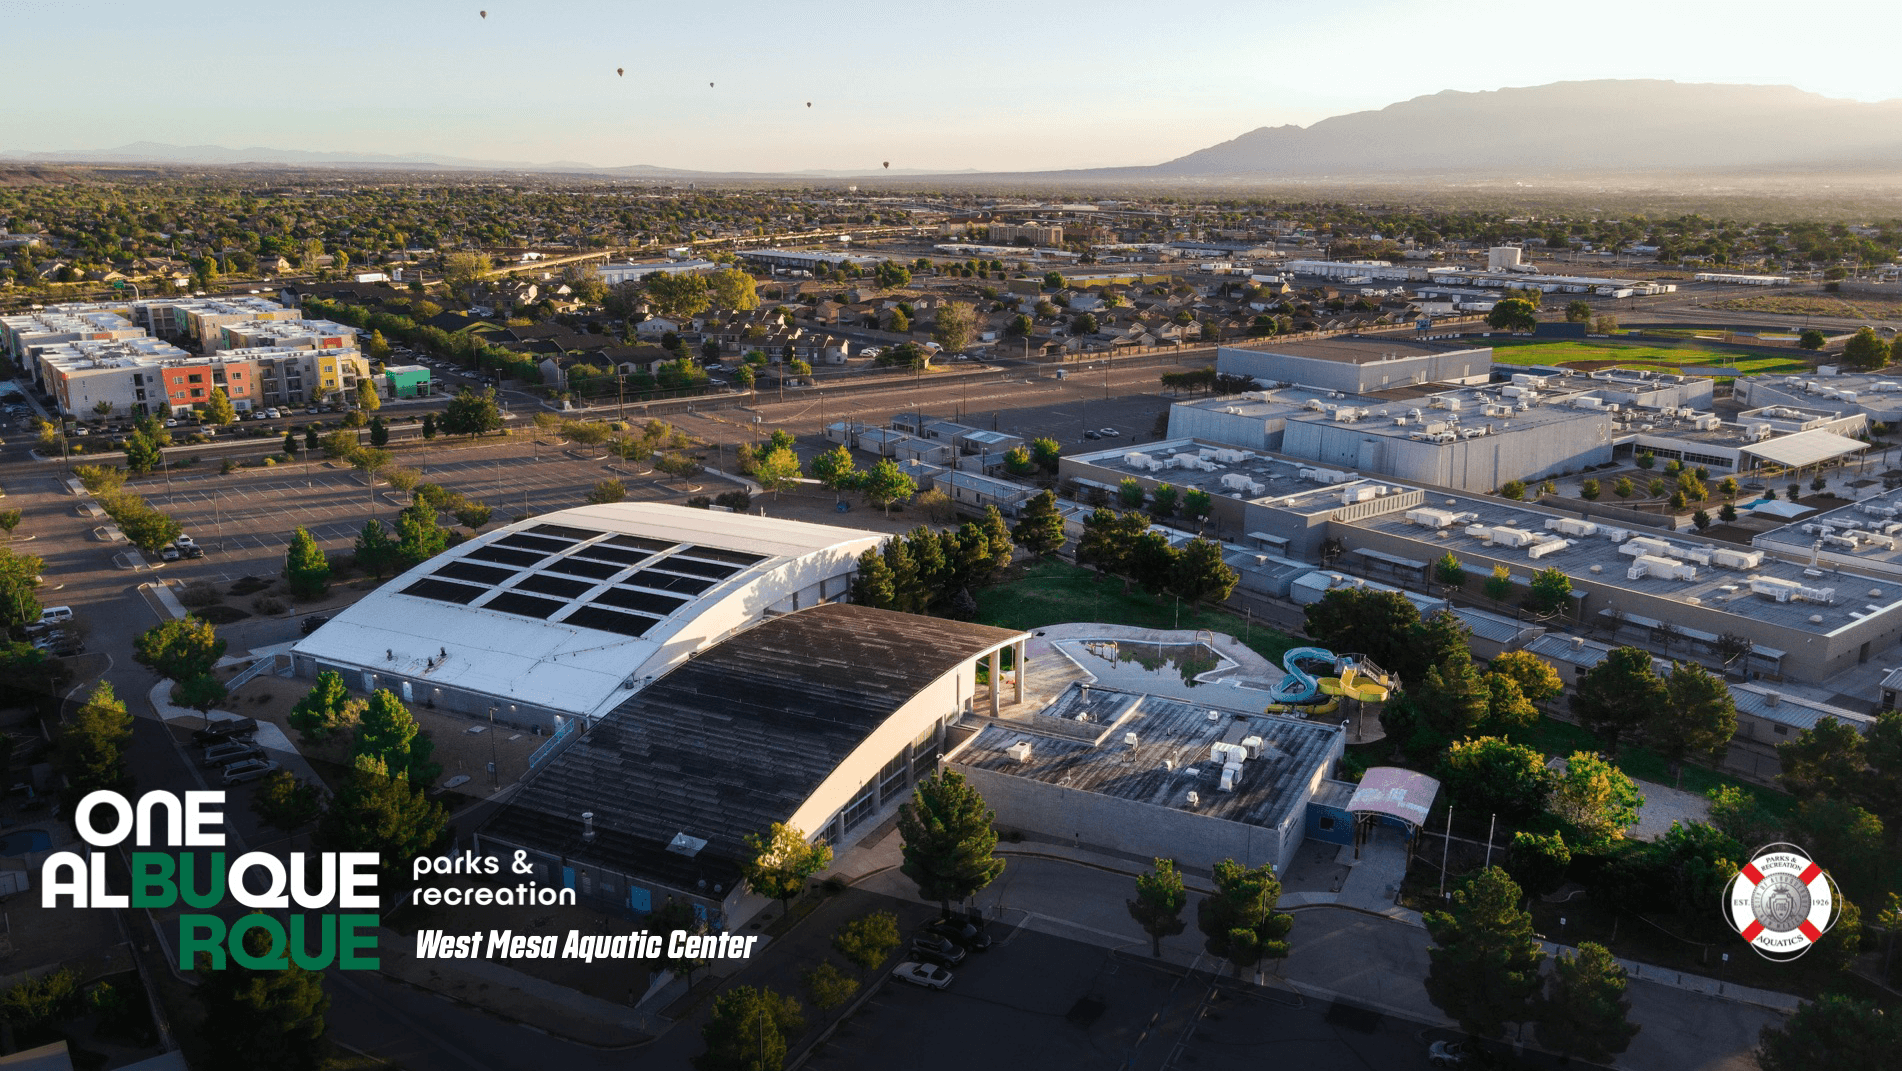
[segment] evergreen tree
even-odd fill
[[[201,418],[204,423],[219,426],[230,424],[236,417],[235,410],[224,387],[213,387],[201,411]]]
[[[1411,630],[1419,621],[1418,609],[1399,592],[1354,587],[1332,589],[1305,610],[1305,631],[1320,645],[1337,652],[1363,654],[1382,667],[1397,672],[1411,643]]]
[[[298,599],[315,599],[326,591],[331,569],[327,558],[308,531],[301,526],[294,530],[293,538],[287,549],[285,574],[291,594]]]
[[[1161,532],[1147,531],[1136,538],[1129,551],[1129,577],[1150,596],[1159,596],[1167,592],[1174,576],[1175,566],[1179,553]]]
[[[919,525],[904,536],[907,551],[916,573],[919,593],[918,612],[929,613],[949,600],[956,592],[956,586],[947,587],[950,580],[952,567],[944,552],[943,545],[934,531],[927,526]]]
[[[1822,718],[1813,728],[1802,731],[1796,740],[1776,745],[1781,772],[1778,778],[1785,788],[1800,799],[1824,796],[1840,799],[1857,799],[1867,768],[1865,737],[1855,729],[1833,718]]]
[[[306,426],[303,441],[305,451],[317,451],[320,447],[320,442],[317,424],[314,423]]]
[[[1151,519],[1139,512],[1118,513],[1100,506],[1085,518],[1075,554],[1079,564],[1088,564],[1104,574],[1128,578],[1130,574],[1130,556],[1135,542],[1149,527]]]
[[[1488,721],[1492,708],[1492,692],[1489,680],[1477,670],[1470,658],[1462,652],[1428,668],[1409,693],[1424,727],[1443,739],[1460,739],[1479,729]]]
[[[1263,958],[1284,959],[1288,953],[1287,936],[1294,920],[1290,914],[1276,912],[1281,886],[1270,864],[1248,869],[1230,858],[1216,864],[1213,872],[1215,891],[1198,903],[1198,926],[1205,937],[1206,951],[1233,964],[1238,972],[1256,967]]]
[[[1181,934],[1187,926],[1181,915],[1187,901],[1187,894],[1182,877],[1173,859],[1155,858],[1151,870],[1136,877],[1137,896],[1126,903],[1129,914],[1152,937],[1152,957],[1160,959],[1160,943],[1164,938]]]
[[[381,761],[392,777],[406,777],[416,784],[427,785],[438,772],[428,760],[434,746],[426,733],[422,733],[411,712],[394,693],[383,688],[373,693],[359,718],[354,739],[354,754]]]
[[[1544,997],[1538,1003],[1536,1033],[1541,1044],[1551,1050],[1594,1063],[1604,1063],[1626,1050],[1640,1028],[1627,1020],[1631,1002],[1626,998],[1627,974],[1603,945],[1583,941],[1573,955],[1559,954]]]
[[[424,786],[412,784],[405,776],[392,777],[383,762],[361,754],[353,759],[352,769],[318,825],[318,840],[327,850],[379,852],[386,868],[404,866],[404,862],[437,846],[447,825],[447,809],[427,799]]]
[[[317,820],[323,812],[323,792],[315,785],[301,781],[287,770],[280,770],[261,783],[250,804],[251,810],[267,823],[289,834]]]
[[[1066,542],[1063,519],[1058,511],[1055,493],[1045,489],[1022,506],[1018,523],[1010,532],[1014,542],[1036,557],[1047,558],[1056,554]]]
[[[903,538],[891,538],[883,546],[884,559],[892,579],[893,600],[891,608],[908,613],[921,613],[928,601],[930,593],[919,573],[917,565],[911,556],[909,546]]]
[[[1010,560],[1018,554],[1018,542],[1010,537],[1010,525],[1004,522],[1004,516],[997,506],[985,506],[980,524],[985,538],[985,554],[989,555],[989,566],[978,582],[988,584],[1010,566]]]
[[[395,551],[399,564],[413,566],[439,554],[447,548],[449,532],[440,526],[435,508],[426,502],[416,501],[400,513],[396,524],[397,540]]]
[[[354,546],[354,554],[357,565],[380,579],[394,568],[400,561],[397,547],[380,520],[371,519],[365,525]]]
[[[1571,860],[1571,854],[1560,832],[1544,835],[1523,831],[1514,834],[1508,850],[1506,867],[1510,875],[1528,896],[1544,896],[1557,890],[1564,882]]]
[[[381,448],[387,445],[390,437],[388,428],[380,416],[371,417],[369,425],[369,435],[370,445],[375,448]]]
[[[1451,896],[1448,910],[1427,913],[1423,920],[1434,944],[1429,950],[1431,964],[1425,984],[1430,1001],[1468,1033],[1483,1038],[1500,1037],[1509,1024],[1533,1018],[1533,1002],[1541,987],[1540,967],[1544,954],[1534,933],[1531,915],[1520,908],[1521,890],[1502,870],[1491,866],[1463,880]]]
[[[421,426],[421,436],[425,441],[432,440],[438,432],[435,416],[432,412],[424,414]]]
[[[753,893],[782,901],[782,914],[789,908],[790,901],[803,891],[807,880],[831,864],[832,848],[823,841],[809,842],[803,832],[792,826],[774,822],[766,835],[749,834],[743,839],[749,855],[742,865],[742,876]]]
[[[1684,761],[1694,757],[1718,757],[1728,745],[1737,729],[1736,707],[1729,688],[1724,681],[1693,663],[1677,663],[1665,683],[1667,703],[1653,711],[1644,728],[1645,742],[1665,758],[1674,772],[1677,786],[1681,787]]]
[[[300,448],[300,443],[294,431],[286,430],[281,448],[283,453],[292,458],[296,456]]]
[[[1902,1018],[1887,1012],[1873,1002],[1839,994],[1824,994],[1812,1002],[1804,1003],[1780,1026],[1766,1026],[1761,1031],[1757,1056],[1762,1071],[1816,1071],[1823,1068],[1894,1069],[1902,1049]]]
[[[1642,649],[1627,646],[1615,649],[1584,675],[1571,699],[1571,709],[1583,726],[1603,737],[1614,756],[1621,740],[1637,732],[1668,700],[1666,686],[1655,672],[1650,654]]]
[[[1222,602],[1230,596],[1239,582],[1239,574],[1223,560],[1223,549],[1220,543],[1198,537],[1180,547],[1172,565],[1170,589],[1176,595],[1189,601],[1192,607],[1199,609],[1203,601]]]
[[[254,1071],[260,1067],[293,1071],[314,1071],[323,1063],[328,998],[324,991],[324,975],[291,962],[288,947],[272,956],[280,965],[262,969],[246,965],[233,954],[218,970],[210,953],[200,953],[194,968],[200,982],[194,994],[204,1007],[203,1036],[217,1041],[205,1049],[205,1066],[215,1071]],[[254,960],[270,956],[271,936],[255,926],[244,933],[241,945]]]
[[[995,815],[960,773],[946,770],[920,782],[899,813],[899,827],[903,842],[901,871],[918,885],[920,898],[938,901],[948,915],[951,901],[966,899],[990,884],[1005,868],[1005,860],[995,857]]]
[[[859,605],[882,609],[892,609],[896,598],[893,574],[880,548],[869,548],[859,556],[851,588],[851,600]]]

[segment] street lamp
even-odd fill
[[[499,769],[497,759],[497,747],[495,739],[495,719],[496,707],[493,703],[489,709],[489,733],[491,744],[491,760],[489,766],[492,777],[492,786],[499,789]]]

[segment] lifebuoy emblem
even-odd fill
[[[1742,866],[1728,889],[1726,918],[1735,930],[1760,954],[1774,960],[1790,960],[1802,955],[1830,929],[1840,912],[1840,900],[1831,877],[1798,846],[1780,843],[1762,847],[1749,862]]]

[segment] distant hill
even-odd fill
[[[633,178],[798,177],[852,177],[878,175],[971,174],[970,170],[945,172],[916,169],[811,170],[784,172],[719,173],[648,165],[605,167],[570,161],[540,162],[484,160],[419,153],[402,156],[378,153],[324,152],[256,147],[236,149],[215,145],[180,145],[143,141],[108,149],[46,151],[0,150],[0,160],[42,163],[100,164],[144,164],[186,166],[264,166],[273,165],[360,168],[559,172]]]
[[[1378,109],[1332,117],[1308,126],[1262,127],[1223,143],[1139,171],[1158,177],[1323,176],[1349,178],[1415,172],[1707,170],[1845,163],[1902,164],[1902,99],[1872,104],[1828,98],[1787,86],[1687,84],[1661,80],[1598,80],[1481,92],[1445,91]]]
[[[1597,80],[1478,92],[1448,91],[1322,120],[1310,126],[1261,127],[1230,140],[1160,164],[1042,172],[904,169],[708,172],[645,164],[602,167],[580,163],[481,160],[422,153],[400,155],[138,142],[107,150],[0,151],[0,160],[47,165],[293,166],[401,170],[528,171],[629,179],[742,180],[949,177],[979,183],[1188,183],[1326,179],[1375,182],[1412,175],[1504,177],[1649,172],[1882,172],[1902,166],[1902,100],[1868,103],[1828,98],[1788,86],[1690,84],[1661,80]]]

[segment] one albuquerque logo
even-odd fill
[[[114,894],[107,889],[107,861],[103,851],[51,853],[41,867],[42,907],[170,909],[180,902],[203,913],[181,913],[177,918],[179,969],[192,969],[202,951],[214,969],[224,969],[228,957],[252,969],[282,969],[288,960],[307,969],[376,969],[379,854],[371,852],[290,853],[287,862],[265,852],[247,852],[228,862],[223,850],[202,858],[196,850],[224,848],[222,791],[146,792],[135,805],[120,793],[102,790],[85,795],[73,816],[78,835],[93,849],[116,847],[132,837],[135,849],[153,847],[155,833],[163,833],[162,847],[190,849],[183,852],[130,850],[131,892]],[[228,896],[252,911],[231,925],[210,912]],[[266,955],[253,957],[244,945],[244,935],[255,928],[271,939]],[[254,874],[266,888],[255,892],[246,878]],[[303,914],[333,907],[347,909],[340,913]],[[285,922],[263,911],[289,911]]]
[[[1797,959],[1822,938],[1839,917],[1841,900],[1831,877],[1800,848],[1786,843],[1775,843],[1761,847],[1731,882],[1727,896],[1726,920],[1762,957],[1779,962]]]

